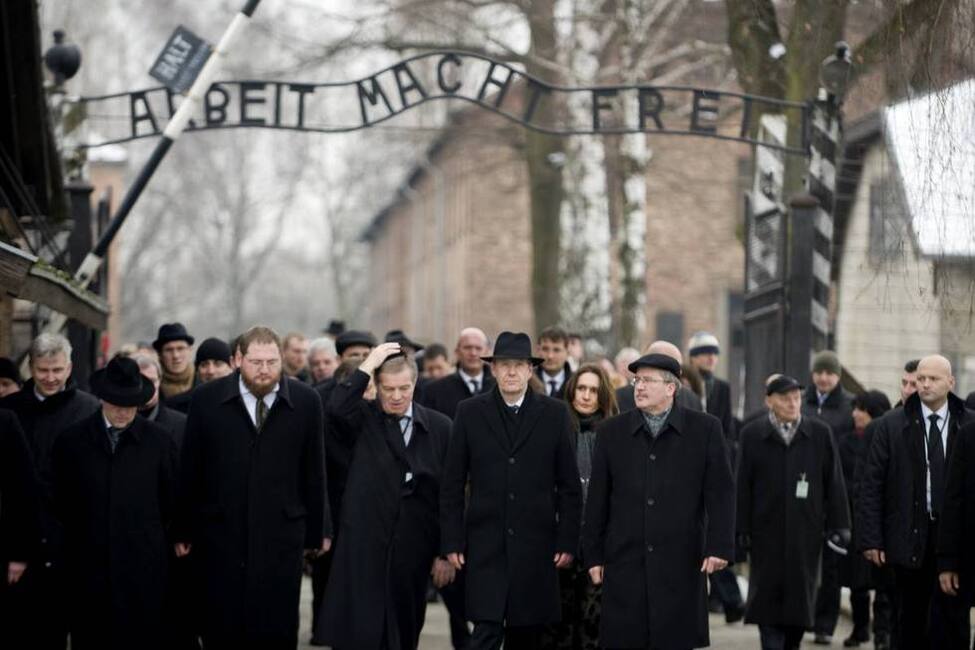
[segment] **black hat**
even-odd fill
[[[0,357],[0,378],[6,378],[15,382],[19,385],[22,385],[23,381],[15,363],[10,359],[6,357]]]
[[[181,340],[186,341],[189,345],[193,345],[195,339],[187,333],[185,326],[181,323],[178,322],[174,323],[166,323],[159,327],[157,338],[152,344],[153,348],[158,352],[161,352],[162,347],[167,343]]]
[[[231,352],[229,345],[221,339],[215,338],[208,338],[201,342],[196,351],[195,360],[195,365],[198,366],[205,361],[210,360],[222,361],[230,364]]]
[[[492,356],[481,357],[483,361],[492,362],[502,359],[516,359],[527,360],[536,365],[542,363],[543,359],[533,356],[531,338],[525,333],[513,333],[508,331],[504,331],[499,335],[495,344]]]
[[[357,346],[376,347],[377,341],[372,333],[365,331],[349,330],[338,335],[335,341],[336,351],[340,356],[348,347]]]
[[[650,353],[642,356],[628,365],[629,372],[636,374],[637,370],[643,367],[655,368],[669,372],[679,378],[682,372],[680,363],[674,358],[664,354],[654,353]]]
[[[766,389],[766,395],[769,396],[773,394],[782,394],[790,392],[794,390],[802,390],[803,386],[794,378],[786,375],[780,375],[767,384]]]
[[[115,357],[109,361],[106,367],[98,370],[91,375],[90,386],[94,395],[112,405],[123,407],[136,407],[143,406],[152,396],[155,390],[153,383],[141,374],[137,362],[130,358],[124,357]]]
[[[336,337],[344,332],[345,332],[345,321],[333,319],[329,321],[328,327],[323,330],[323,333],[333,337]]]
[[[403,347],[409,347],[417,351],[421,351],[424,347],[423,345],[410,339],[401,329],[395,329],[387,332],[384,338],[384,342],[392,342],[400,344]]]

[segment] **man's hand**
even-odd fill
[[[568,568],[572,563],[573,559],[573,555],[569,553],[557,553],[554,557],[554,562],[556,567],[560,569]]]
[[[876,566],[881,567],[885,565],[886,561],[885,551],[878,549],[868,549],[863,552],[865,558]]]
[[[704,559],[700,571],[709,575],[717,571],[724,569],[728,564],[727,560],[717,557],[709,556]]]
[[[176,557],[181,558],[187,556],[191,551],[191,544],[185,543],[176,543],[174,546]]]
[[[10,585],[16,584],[21,578],[27,567],[26,563],[12,561],[8,563],[7,578],[7,584]]]
[[[448,561],[438,557],[434,561],[431,571],[431,574],[434,586],[439,589],[453,582],[456,576],[456,570]]]
[[[601,564],[590,568],[588,572],[593,585],[598,585],[602,584],[603,580],[603,576],[604,568]]]
[[[951,571],[946,571],[939,574],[940,587],[945,594],[957,597],[960,586],[959,573]]]
[[[447,555],[447,559],[451,566],[458,571],[462,569],[465,562],[464,555],[461,553],[450,553]]]
[[[371,377],[376,369],[391,356],[402,353],[400,343],[389,342],[380,344],[371,351],[364,361],[360,364],[359,369]]]

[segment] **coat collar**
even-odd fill
[[[770,419],[767,412],[762,417],[765,428],[763,434],[764,439],[774,436],[778,440],[782,440],[775,426]],[[801,434],[808,438],[812,437],[810,418],[801,415],[798,426],[796,429],[796,435]]]
[[[834,388],[826,397],[823,403],[824,408],[827,406],[832,407],[843,398],[844,390],[841,382],[838,382]],[[819,407],[818,395],[818,391],[815,384],[811,384],[806,388],[805,395],[805,400],[808,405]]]
[[[110,452],[107,434],[107,429],[104,415],[100,407],[88,420],[87,433],[90,442],[96,446]],[[145,418],[137,414],[130,426],[126,429],[119,443],[121,445],[123,440],[130,440],[136,444],[140,444],[142,440]]]
[[[223,403],[238,399],[242,401],[239,387],[240,385],[240,372],[239,370],[226,377],[213,381],[222,382],[219,394],[219,401]],[[293,403],[290,393],[290,383],[297,380],[287,377],[282,374],[279,385],[275,407],[279,401],[293,409]]]
[[[686,429],[686,424],[685,409],[678,404],[676,394],[672,405],[663,426],[659,431],[662,433],[669,428],[678,434],[682,434]],[[625,413],[631,418],[627,428],[631,430],[631,434],[636,434],[637,432],[645,430],[645,425],[646,421],[639,407]]]

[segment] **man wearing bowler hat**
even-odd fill
[[[157,338],[152,344],[159,357],[163,372],[160,389],[164,401],[169,400],[192,389],[194,385],[194,368],[191,362],[190,350],[195,340],[187,331],[181,322],[163,324],[158,331]]]
[[[456,570],[466,567],[466,615],[475,625],[469,648],[473,650],[497,649],[503,644],[509,650],[538,648],[539,626],[560,620],[560,603],[557,569],[570,566],[579,541],[581,490],[570,435],[573,429],[565,402],[533,393],[527,388],[534,367],[542,360],[533,356],[530,338],[524,333],[501,332],[492,356],[482,358],[489,363],[498,385],[490,392],[474,396],[458,404],[441,489],[441,549]],[[465,500],[465,485],[470,497]]]
[[[675,399],[680,383],[681,365],[671,356],[651,352],[630,363],[636,408],[604,421],[598,429],[587,501],[582,549],[593,583],[603,585],[600,631],[601,647],[609,649],[633,648],[679,650],[708,646],[707,576],[727,566],[733,554],[734,508],[734,484],[721,423],[714,416],[682,407]]]
[[[127,358],[117,358],[91,376],[90,387],[101,403],[99,411],[65,430],[58,438],[53,451],[54,506],[64,525],[64,549],[68,596],[72,605],[69,622],[73,650],[99,649],[158,648],[163,633],[162,616],[169,558],[166,531],[175,496],[176,446],[170,434],[155,424],[137,416],[138,410],[154,393],[154,385],[141,374],[137,362]]]

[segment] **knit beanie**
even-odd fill
[[[688,355],[691,357],[701,354],[713,353],[714,354],[720,354],[719,341],[712,333],[701,331],[692,335],[688,344]]]
[[[842,368],[839,360],[835,352],[830,350],[823,350],[815,355],[813,359],[812,368],[812,373],[821,372],[829,372],[838,375],[842,375]]]
[[[205,361],[210,360],[222,361],[229,364],[231,357],[231,351],[229,345],[225,342],[217,338],[209,338],[200,343],[196,351],[195,360],[195,365],[198,366]]]

